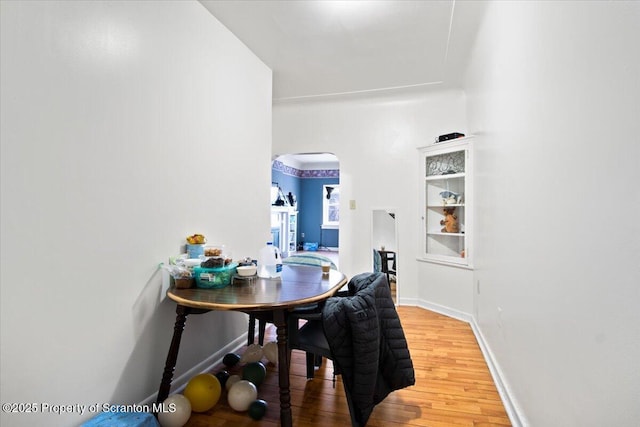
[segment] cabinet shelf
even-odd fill
[[[448,205],[440,204],[433,204],[427,205],[427,208],[432,209],[440,209],[448,207],[465,207],[465,206],[464,202],[463,204],[446,204]]]
[[[423,181],[422,200],[423,252],[418,258],[425,261],[460,267],[472,268],[471,250],[473,233],[472,220],[473,197],[472,190],[472,154],[471,137],[420,148]],[[453,233],[441,231],[445,225],[449,229],[453,226],[462,231]],[[445,209],[451,209],[455,219],[446,216]],[[456,203],[444,203],[449,200]],[[458,224],[450,224],[453,220]]]
[[[449,232],[436,231],[432,232],[427,232],[427,235],[442,236],[461,237],[465,236],[467,234],[465,233],[457,233]]]
[[[453,173],[455,174],[434,175],[427,176],[424,178],[428,181],[441,181],[453,179],[463,178],[465,177],[465,173]]]

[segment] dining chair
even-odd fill
[[[306,376],[308,380],[315,378],[315,369],[322,365],[323,358],[332,359],[331,353],[326,339],[322,325],[322,311],[323,305],[321,302],[314,310],[293,312],[290,312],[288,326],[289,350],[303,350],[306,354]],[[335,296],[346,296],[346,291],[340,291]],[[335,376],[338,372],[334,372],[333,381],[335,386]],[[300,327],[300,320],[306,322]]]
[[[366,424],[374,405],[382,401],[391,391],[416,383],[408,349],[387,281],[384,272],[358,274],[352,278],[348,285],[348,291],[340,292],[323,303],[321,309],[315,313],[301,316],[307,321],[302,327],[289,329],[289,348],[305,351],[307,355],[307,379],[314,379],[314,366],[318,364],[318,357],[324,357],[334,361],[333,369],[334,388],[336,375],[341,375],[353,427],[362,427]],[[356,357],[370,350],[355,345],[351,340],[364,339],[351,336],[351,328],[358,328],[353,322],[360,322],[364,315],[366,319],[360,328],[372,326],[370,322],[377,324],[380,358],[376,360],[377,372],[370,371],[370,360],[363,366],[363,360]],[[388,351],[394,352],[392,357]]]
[[[380,251],[374,248],[373,251],[373,258],[374,272],[381,272],[386,274],[388,283],[391,287],[391,276],[394,276],[394,281],[396,274],[396,257],[395,252],[384,251]],[[389,268],[389,264],[392,260],[392,266],[393,267]]]

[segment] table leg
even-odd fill
[[[209,312],[211,310],[202,309],[198,309],[180,305],[177,305],[176,310],[176,321],[174,327],[174,332],[167,357],[165,367],[156,401],[160,403],[166,399],[169,394],[174,371],[176,365],[181,338],[186,322],[186,317],[190,314],[200,314]]]
[[[291,402],[289,376],[289,357],[287,337],[287,321],[286,310],[282,309],[274,311],[274,323],[277,329],[278,363],[279,384],[281,409],[280,411],[281,427],[292,427],[292,421]]]
[[[170,389],[179,349],[182,334],[186,321],[187,314],[190,314],[190,308],[185,306],[177,305],[176,312],[177,313],[173,336],[168,353],[162,378],[157,398],[158,403],[162,402],[168,397]]]
[[[248,339],[247,346],[248,344],[248,346],[254,343],[255,337],[255,324],[256,320],[255,316],[248,312],[249,316]]]

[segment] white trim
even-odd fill
[[[432,258],[430,258],[426,256],[417,256],[416,259],[417,261],[442,265],[458,268],[469,270],[474,270],[474,266],[467,264],[457,263],[447,260],[442,259],[438,259],[436,255],[431,255]]]
[[[360,90],[355,91],[339,92],[324,94],[313,94],[309,95],[273,98],[272,102],[275,104],[289,102],[296,102],[319,99],[329,99],[347,97],[358,95],[368,95],[372,93],[393,93],[408,90],[414,90],[418,88],[431,88],[429,87],[440,85],[444,83],[443,81],[435,81],[431,82],[414,84],[381,88]]]
[[[321,227],[322,229],[326,229],[337,230],[339,229],[339,224],[322,224]]]
[[[511,392],[508,383],[504,380],[504,376],[491,350],[473,316],[470,324],[487,364],[508,416],[511,422],[514,427],[519,427],[527,425],[524,415]]]
[[[429,144],[417,147],[415,148],[418,150],[423,150],[428,148],[437,147],[445,147],[451,150],[447,151],[455,151],[459,146],[464,144],[475,137],[475,135],[466,135],[466,136],[439,142],[433,142]]]
[[[417,300],[418,302],[417,306],[449,317],[468,323],[470,323],[473,317],[469,314],[461,311],[437,304],[423,300]]]
[[[469,323],[479,346],[506,411],[511,422],[514,427],[522,427],[528,425],[521,409],[512,393],[508,384],[498,364],[475,319],[471,314],[420,299],[401,299],[398,305],[415,306],[431,311],[459,320]]]
[[[170,394],[181,393],[187,385],[188,381],[196,375],[210,372],[217,366],[221,364],[224,357],[227,353],[236,352],[247,344],[248,333],[244,333],[232,341],[221,349],[179,376],[173,378],[171,385]],[[149,405],[155,402],[157,397],[157,390],[156,392],[139,403],[139,405]]]
[[[421,307],[419,303],[420,300],[413,298],[399,298],[397,303],[396,306],[412,306]]]

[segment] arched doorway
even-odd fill
[[[313,251],[321,252],[333,260],[338,266],[339,250],[339,208],[340,182],[338,157],[331,153],[293,153],[274,156],[272,163],[272,192],[280,197],[272,198],[272,235],[286,251],[286,255],[301,251]]]

